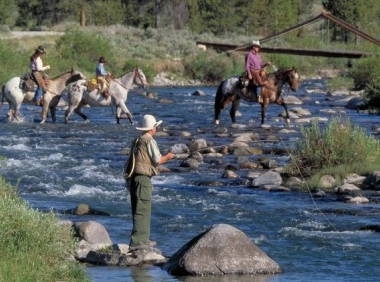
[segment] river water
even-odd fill
[[[206,158],[197,171],[183,171],[178,169],[182,160],[176,159],[165,165],[175,170],[153,178],[154,189],[152,223],[152,239],[158,242],[158,247],[165,255],[170,256],[191,239],[215,224],[222,223],[229,224],[243,231],[261,249],[281,266],[285,273],[272,276],[233,276],[223,278],[173,277],[158,267],[126,268],[91,266],[85,268],[93,281],[333,281],[378,281],[380,273],[380,233],[368,231],[358,231],[360,227],[379,223],[379,205],[373,202],[365,205],[352,205],[337,201],[334,195],[323,198],[313,198],[309,193],[285,192],[271,192],[247,187],[243,179],[248,171],[238,170],[241,180],[228,180],[220,178],[224,170]],[[95,220],[104,225],[114,243],[128,243],[131,229],[131,216],[129,199],[121,173],[126,156],[121,153],[139,132],[124,119],[121,125],[116,125],[111,108],[84,108],[91,121],[86,124],[73,115],[69,124],[63,124],[64,110],[57,111],[57,124],[39,124],[40,109],[35,106],[23,105],[21,109],[25,120],[21,123],[7,123],[5,119],[6,104],[2,109],[0,121],[0,153],[6,160],[0,171],[5,178],[13,184],[18,183],[20,194],[33,208],[62,211],[76,207],[80,203],[87,203],[93,208],[107,212],[111,216],[93,216],[77,217],[70,215],[60,215],[64,219],[78,221]],[[216,87],[161,87],[148,90],[159,94],[157,99],[149,99],[133,92],[128,96],[128,107],[138,122],[144,114],[149,113],[164,121],[161,129],[168,135],[155,137],[163,153],[175,144],[182,143],[187,144],[192,139],[204,138],[213,146],[232,143],[234,131],[257,132],[264,140],[273,135],[280,136],[282,148],[289,148],[299,136],[300,123],[293,123],[291,128],[295,133],[283,134],[284,122],[276,116],[282,112],[282,107],[270,104],[267,119],[271,130],[259,128],[260,110],[259,105],[242,102],[236,122],[248,126],[243,129],[232,128],[227,110],[221,113],[221,127],[226,127],[229,133],[225,137],[215,136],[213,121],[213,101]],[[337,116],[349,117],[352,122],[366,128],[370,135],[374,127],[379,126],[379,116],[345,110],[338,97],[326,99],[324,80],[310,80],[303,82],[295,95],[306,102],[302,107],[321,118],[321,127],[325,124],[322,120]],[[269,156],[281,164],[287,162],[288,156]],[[234,156],[228,155],[222,158],[223,163],[234,163]],[[194,90],[203,90],[207,96],[192,96]],[[192,138],[178,137],[182,131],[191,132]],[[256,146],[278,146],[264,141]],[[213,181],[222,182],[219,186],[205,185]],[[330,210],[351,211],[335,213]],[[171,102],[160,102],[161,98]]]

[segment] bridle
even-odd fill
[[[142,87],[144,88],[145,86],[144,80],[142,78],[140,73],[138,69],[137,68],[134,72],[134,79],[133,77],[134,82],[137,86]],[[136,80],[138,79],[140,82],[140,83]]]

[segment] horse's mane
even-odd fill
[[[295,68],[293,67],[286,67],[282,68],[274,72],[276,74],[287,72]]]
[[[65,74],[70,74],[74,72],[71,70],[69,71],[68,71],[55,77],[51,78],[48,79],[51,80],[55,80],[61,77],[67,75]]]

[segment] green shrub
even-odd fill
[[[152,81],[155,75],[153,68],[153,65],[149,63],[149,62],[145,60],[130,59],[126,61],[123,67],[123,72],[126,73],[132,71],[137,68],[140,68],[145,75],[148,81]]]
[[[88,281],[88,278],[83,269],[68,259],[68,256],[74,252],[75,241],[72,232],[69,227],[58,223],[58,218],[52,212],[48,213],[43,213],[31,209],[21,198],[17,197],[16,191],[0,177],[0,281]]]
[[[115,72],[116,61],[113,57],[114,53],[112,46],[109,41],[104,38],[100,35],[94,32],[82,32],[77,30],[73,30],[67,32],[57,40],[56,47],[56,60],[55,65],[60,68],[62,72],[66,71],[72,67],[79,69],[82,72],[89,73],[95,77],[95,70],[99,57],[104,56],[107,60],[107,71]]]
[[[317,121],[313,121],[310,127],[302,127],[301,130],[302,137],[298,143],[293,155],[286,168],[287,172],[292,175],[307,177],[311,177],[318,174],[332,174],[343,179],[344,176],[350,173],[367,173],[372,172],[375,168],[380,170],[380,142],[373,137],[367,135],[365,129],[352,125],[348,119],[343,121],[335,117],[323,130],[319,126]]]
[[[241,74],[244,70],[244,61],[241,56],[231,55],[227,55],[224,53],[216,53],[216,52],[207,50],[206,52],[203,51],[199,52],[194,56],[186,58],[184,62],[185,76],[207,82],[212,83],[221,81],[232,75],[237,75]]]
[[[353,78],[355,87],[357,89],[363,89],[367,86],[372,84],[378,80],[380,73],[380,61],[378,57],[370,57],[354,61],[353,67],[349,70],[349,75]]]
[[[368,84],[365,90],[364,95],[368,100],[368,105],[371,111],[374,111],[378,113],[380,112],[380,80],[375,80]]]
[[[354,83],[353,79],[349,76],[345,74],[341,74],[343,75],[339,75],[327,81],[327,86],[330,91],[338,90],[343,89],[353,89],[354,87]]]
[[[22,52],[19,51],[16,44],[7,43],[3,40],[0,40],[0,58],[1,62],[0,75],[0,82],[5,82],[15,76],[20,76],[25,72],[29,71],[28,62],[28,58],[29,58],[26,54],[22,57]]]

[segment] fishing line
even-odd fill
[[[306,179],[301,171],[300,167],[296,164],[296,169],[299,174],[306,185],[307,190],[313,203],[313,204],[317,210],[322,216],[330,226],[340,237],[340,238],[344,240],[347,244],[356,245],[351,242],[345,237],[343,235],[327,217],[323,211],[319,208],[314,198],[310,188],[307,182],[306,183]],[[288,147],[281,138],[280,141],[282,143],[289,155],[291,155],[290,151],[289,151]],[[363,251],[361,246],[361,251],[368,254],[375,255],[373,252]],[[348,230],[346,229],[346,231],[350,231]]]

